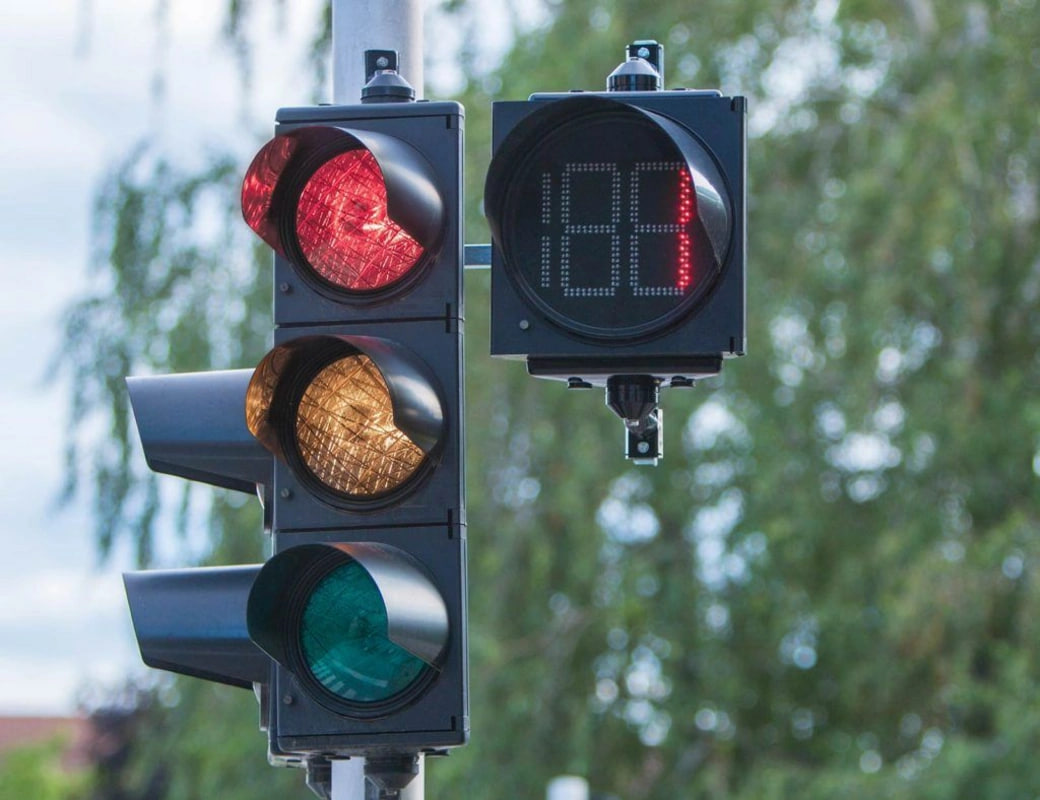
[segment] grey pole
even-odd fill
[[[423,96],[423,6],[421,0],[332,0],[332,101],[337,104],[358,104],[366,81],[364,66],[364,51],[371,49],[396,50],[399,54],[399,73],[415,88],[417,100]],[[364,760],[356,758],[347,761],[334,761],[332,767],[331,800],[366,800],[366,781],[361,766]],[[419,774],[399,793],[399,800],[424,800],[424,757],[419,754]]]
[[[365,800],[365,792],[364,763],[362,758],[352,758],[348,760],[334,760],[331,765],[331,800]]]
[[[373,49],[396,50],[399,54],[399,73],[416,89],[416,99],[423,98],[423,21],[421,0],[332,0],[333,102],[339,104],[354,104],[359,102],[361,90],[365,83],[363,56],[364,50]]]

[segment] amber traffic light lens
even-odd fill
[[[370,358],[359,353],[333,361],[318,372],[304,391],[296,408],[295,431],[298,454],[308,471],[323,485],[334,492],[354,498],[367,499],[393,491],[409,480],[424,462],[425,453],[396,426],[389,392],[385,380]]]
[[[296,216],[296,231],[300,247],[309,265],[320,278],[338,288],[352,292],[368,292],[381,290],[398,282],[418,264],[424,253],[424,248],[388,215],[387,191],[381,170],[372,153],[363,149],[355,149],[340,154],[323,163],[307,181],[299,197]]]

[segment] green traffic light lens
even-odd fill
[[[304,664],[318,683],[335,696],[351,703],[366,704],[382,703],[407,689],[421,677],[426,667],[425,663],[389,639],[387,611],[379,590],[369,574],[358,562],[352,560],[333,569],[318,582],[305,604],[300,627],[300,641]]]

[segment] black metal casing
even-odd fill
[[[603,385],[611,375],[649,374],[665,382],[674,378],[695,379],[719,372],[723,359],[744,354],[746,335],[745,285],[746,215],[746,102],[744,97],[723,97],[718,92],[656,91],[536,94],[526,101],[506,101],[493,103],[493,159],[485,195],[486,209],[492,226],[491,355],[526,359],[531,375]],[[523,151],[522,142],[510,141],[508,155],[495,164],[510,134],[532,116],[554,104],[568,104],[581,110],[582,98],[602,98],[656,114],[680,126],[709,154],[722,177],[732,223],[725,261],[711,291],[677,319],[643,337],[599,339],[582,334],[551,318],[527,298],[510,273],[512,269],[495,232],[509,225],[509,219],[496,219],[508,191],[515,153]],[[532,139],[549,132],[534,127],[527,130]],[[552,106],[563,114],[563,105]]]
[[[450,102],[412,102],[282,109],[277,113],[277,135],[308,126],[331,126],[350,131],[374,132],[406,142],[426,160],[443,203],[443,227],[438,244],[417,276],[386,292],[352,299],[314,285],[283,256],[275,254],[274,318],[276,347],[304,337],[377,337],[425,364],[444,412],[444,427],[438,448],[430,454],[431,464],[402,495],[366,508],[345,508],[326,501],[282,458],[274,462],[272,523],[275,554],[303,545],[371,542],[397,547],[418,561],[444,600],[450,628],[445,652],[435,676],[420,695],[379,718],[355,718],[332,711],[309,694],[305,684],[284,665],[272,661],[269,731],[271,755],[282,758],[320,754],[343,755],[444,749],[465,743],[469,731],[466,623],[466,538],[463,455],[462,338],[464,322],[462,303],[462,107]]]
[[[252,684],[265,682],[271,660],[251,641],[246,628],[246,605],[251,586],[260,568],[258,564],[245,566],[152,570],[124,573],[124,581],[136,635],[144,662],[149,666],[239,687],[250,688]]]
[[[243,412],[247,388],[252,374],[251,369],[242,369],[155,376],[129,377],[126,381],[139,434],[148,465],[155,471],[251,494],[256,494],[257,485],[271,483],[273,458],[247,429]]]
[[[266,527],[272,535],[272,582],[260,565],[137,572],[124,577],[142,658],[151,666],[240,687],[259,686],[271,760],[296,764],[321,756],[438,751],[465,743],[469,730],[466,622],[466,574],[462,372],[462,108],[458,104],[420,102],[282,109],[278,114],[277,134],[292,133],[302,161],[264,162],[278,171],[261,223],[273,249],[283,249],[282,233],[294,223],[280,203],[309,177],[308,169],[340,143],[367,148],[377,161],[386,187],[388,215],[422,244],[427,253],[413,272],[385,290],[347,295],[275,254],[275,350],[255,369],[127,379],[147,464],[156,471],[264,497]],[[330,502],[280,445],[286,406],[277,405],[284,365],[305,361],[312,353],[346,347],[369,357],[386,381],[396,423],[426,454],[426,465],[401,487],[375,502]],[[381,557],[383,582],[375,581],[387,606],[388,638],[402,647],[426,637],[425,667],[420,680],[375,706],[331,702],[311,675],[302,680],[280,661],[292,661],[275,641],[291,641],[294,617],[273,606],[285,595],[299,608],[315,575],[291,567],[316,550],[341,550],[368,571]],[[288,392],[307,376],[299,374],[283,386]]]
[[[466,555],[465,525],[440,525],[395,527],[279,534],[276,546],[279,552],[301,545],[370,542],[390,545],[404,551],[419,561],[444,600],[450,630],[446,653],[436,675],[420,697],[406,707],[376,719],[355,719],[335,713],[310,696],[301,682],[290,670],[278,664],[273,665],[269,728],[272,754],[282,756],[327,753],[331,755],[369,754],[381,751],[440,750],[466,743],[469,731],[467,646],[465,629],[466,583],[457,579],[460,569],[464,570]]]
[[[151,667],[241,687],[265,681],[271,660],[249,638],[245,623],[245,608],[251,584],[260,567],[256,565],[124,572],[125,591],[142,660]],[[244,420],[245,393],[253,370],[247,369],[126,378],[133,411],[147,464],[155,471],[255,495],[259,486],[271,484],[274,458],[250,433]]]
[[[453,195],[443,197],[445,226],[436,263],[426,264],[424,273],[417,283],[407,282],[400,290],[354,299],[322,290],[307,282],[285,257],[275,254],[274,305],[275,324],[279,327],[328,323],[398,319],[462,318],[461,273],[445,267],[457,245],[461,264],[461,219],[453,210],[461,197],[461,147],[464,117],[461,105],[453,102],[415,102],[338,106],[296,107],[279,109],[275,134],[284,134],[308,126],[328,126],[385,134],[409,145],[424,156],[438,188]]]

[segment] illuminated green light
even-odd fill
[[[300,638],[304,662],[314,678],[332,694],[354,703],[377,703],[385,701],[409,687],[424,672],[425,663],[388,639],[387,611],[379,590],[369,574],[358,562],[352,560],[335,568],[321,579],[308,599],[302,615]]]

